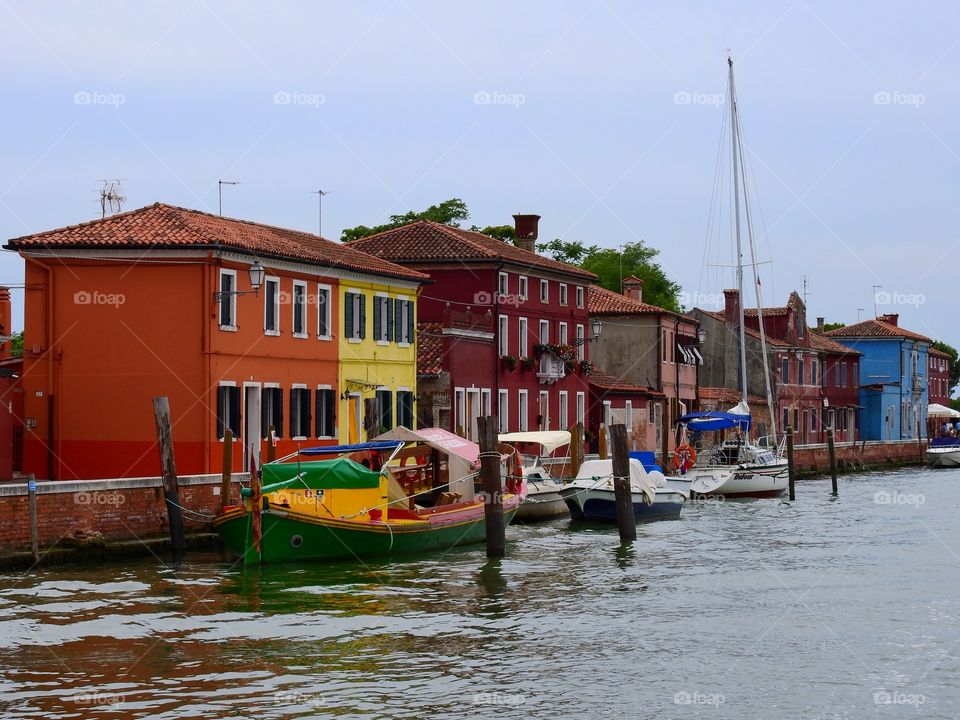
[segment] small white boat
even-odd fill
[[[615,522],[617,518],[615,490],[613,482],[612,460],[590,460],[583,463],[576,479],[559,491],[566,503],[574,519],[583,519]],[[632,506],[637,521],[646,521],[678,518],[688,495],[685,491],[670,486],[660,472],[647,473],[638,459],[630,458]]]
[[[719,445],[704,452],[685,476],[691,481],[690,489],[696,495],[721,495],[725,497],[773,497],[781,494],[788,489],[789,474],[788,461],[777,452],[740,440],[727,440]]]
[[[951,438],[935,438],[931,440],[925,455],[925,461],[932,467],[960,467],[960,438]]]
[[[541,459],[541,455],[548,456],[556,450],[570,443],[571,435],[569,431],[530,431],[501,434],[497,437],[499,441],[513,445],[532,444],[540,447],[540,455],[525,454],[520,454],[521,472],[527,484],[528,494],[515,516],[517,521],[550,519],[568,513],[567,504],[559,492],[565,485],[564,481],[552,478]]]

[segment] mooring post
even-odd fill
[[[31,540],[31,547],[34,564],[38,564],[40,559],[39,552],[39,536],[38,525],[37,492],[35,475],[31,473],[28,477],[27,487],[28,494],[29,517]]]
[[[583,461],[584,452],[583,443],[583,424],[577,421],[570,429],[571,434],[570,449],[570,459],[569,476],[576,477],[579,471]]]
[[[599,459],[604,460],[608,458],[607,428],[604,424],[600,424],[598,432],[598,451]]]
[[[183,517],[181,509],[171,430],[169,400],[165,395],[153,399],[158,444],[159,448],[166,509],[168,514],[170,535],[172,546],[175,556],[181,555],[185,548]]]
[[[838,486],[836,465],[835,444],[834,429],[832,423],[828,428],[827,433],[829,460],[832,483],[832,496],[838,496]]]
[[[628,542],[636,539],[636,517],[634,513],[630,477],[630,467],[626,426],[622,424],[615,424],[610,427],[612,458],[612,469],[617,515],[617,522],[621,542]]]
[[[497,440],[497,421],[495,417],[483,416],[478,418],[478,423],[480,454],[480,472],[485,499],[485,522],[487,557],[503,557],[505,553],[505,525],[502,504],[502,489],[500,473],[500,457]]]
[[[670,404],[664,401],[663,408],[663,412],[661,418],[661,471],[666,475],[669,471],[669,449],[670,419]]]
[[[795,500],[795,476],[794,453],[794,437],[792,427],[788,424],[785,429],[787,444],[788,474],[788,478],[789,498],[791,501]]]
[[[221,512],[223,512],[230,503],[232,476],[232,467],[233,437],[231,429],[227,428],[224,432],[223,445],[223,457],[221,483],[220,487],[221,501]]]

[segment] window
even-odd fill
[[[397,425],[413,430],[414,422],[414,415],[413,411],[414,393],[407,389],[398,389],[397,396]]]
[[[380,294],[374,296],[373,311],[373,339],[379,343],[387,343],[393,339],[394,329],[394,304],[392,299]]]
[[[539,339],[540,344],[549,344],[549,338],[550,322],[547,320],[539,320]]]
[[[798,360],[797,366],[798,368],[798,374],[797,385],[805,385],[804,378],[805,362],[802,358]]]
[[[481,389],[480,393],[481,401],[482,414],[487,416],[492,415],[492,394],[490,389],[486,388],[487,389]]]
[[[584,288],[581,286],[576,286],[576,304],[577,308],[582,309],[585,307],[584,302]]]
[[[847,364],[842,362],[841,367],[841,385],[846,387],[848,383],[848,379]]]
[[[817,418],[818,414],[816,410],[811,410],[810,415],[810,431],[816,432],[817,428]]]
[[[583,361],[585,357],[584,325],[578,323],[575,328],[575,338],[577,342],[577,357],[579,361]]]
[[[568,306],[568,285],[563,283],[558,285],[559,299],[559,304],[562,306]]]
[[[563,345],[567,345],[569,342],[568,331],[568,327],[567,323],[561,321],[558,325],[558,344]]]
[[[283,437],[283,393],[279,385],[265,385],[262,397],[261,426],[261,438],[270,439],[270,428],[272,428],[277,437]]]
[[[401,299],[399,298],[394,301],[395,309],[393,338],[400,344],[406,346],[413,342],[415,317],[414,304],[413,300]]]
[[[333,389],[329,386],[322,385],[317,388],[315,399],[316,437],[321,438],[332,438],[337,436],[336,417],[336,405],[337,399]]]
[[[527,318],[520,317],[519,320],[519,343],[518,354],[521,359],[528,356],[528,325]]]
[[[293,333],[294,337],[307,338],[307,333],[306,317],[307,311],[307,286],[305,282],[299,281],[294,281],[293,286]]]
[[[465,390],[462,388],[455,388],[454,401],[454,409],[455,413],[454,422],[454,427],[456,434],[465,435],[467,428],[464,422],[466,415],[466,409]]]
[[[549,281],[545,279],[540,279],[540,303],[549,303]]]
[[[365,338],[366,318],[365,311],[366,297],[358,291],[348,291],[345,293],[344,310],[344,315],[345,335],[351,341],[356,342]]]
[[[499,324],[499,333],[498,337],[499,355],[504,356],[509,355],[509,317],[501,315],[498,320]]]
[[[509,291],[508,274],[504,272],[500,272],[498,275],[498,293],[502,296],[507,295]]]
[[[585,392],[577,392],[576,399],[576,421],[581,424],[585,423]]]
[[[290,427],[291,437],[295,439],[303,439],[311,435],[311,421],[310,390],[302,385],[293,385],[290,394]]]
[[[789,408],[784,408],[783,413],[783,427],[784,431],[790,424]]]
[[[835,386],[841,386],[841,362],[837,361],[834,366],[835,370]]]
[[[319,339],[332,339],[331,322],[332,311],[331,302],[331,287],[328,285],[318,285],[317,296],[318,319],[317,334]]]
[[[602,406],[602,423],[609,430],[612,423],[612,410],[611,401],[603,401]]]
[[[526,300],[528,297],[528,278],[525,276],[519,276],[519,284],[518,295],[520,300]]]
[[[562,430],[569,427],[568,400],[568,391],[559,391],[558,396],[558,428]]]
[[[818,363],[815,359],[811,361],[811,372],[810,383],[815,386],[818,385]]]
[[[501,388],[498,392],[498,416],[499,432],[504,433],[509,432],[509,391]]]
[[[278,278],[266,278],[264,282],[265,303],[264,318],[264,330],[266,335],[279,335],[280,331],[280,323],[279,319],[280,309],[280,283]]]
[[[222,383],[218,386],[217,403],[217,438],[222,440],[226,429],[230,429],[234,438],[240,438],[240,388],[234,383]]]
[[[220,300],[219,315],[219,324],[221,329],[228,330],[236,330],[236,295],[232,293],[236,292],[236,270],[220,269],[219,285],[221,294]]]
[[[782,381],[784,385],[790,384],[790,363],[789,358],[782,358]]]
[[[551,424],[549,404],[549,391],[539,391],[539,422],[541,430],[551,430]]]
[[[522,389],[518,391],[518,403],[519,431],[528,431],[528,405],[527,390]]]
[[[628,400],[625,403],[625,423],[628,435],[632,432],[633,428],[633,410],[632,401]]]
[[[377,423],[376,434],[394,428],[393,421],[392,392],[386,389],[378,389],[376,392],[377,408]]]

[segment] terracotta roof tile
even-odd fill
[[[443,371],[443,354],[442,323],[436,322],[422,322],[417,324],[417,374],[422,375],[436,375]]]
[[[774,347],[795,347],[785,341],[777,338],[773,338],[768,334],[766,337],[767,344]],[[700,313],[714,318],[722,322],[726,322],[724,312],[710,311],[700,309]],[[759,340],[760,336],[759,331],[746,326],[745,331],[746,335]]]
[[[859,351],[832,340],[824,335],[811,330],[809,335],[811,348],[819,351],[839,354],[858,355],[862,355]]]
[[[952,360],[952,356],[936,347],[932,346],[929,349],[929,354],[933,356]]]
[[[874,319],[868,319],[855,324],[831,330],[825,333],[828,337],[837,338],[871,338],[900,337],[928,343],[933,342],[930,338],[904,329],[886,322]]]
[[[591,315],[620,315],[643,314],[663,314],[676,315],[676,313],[657,306],[635,300],[613,291],[608,290],[596,285],[589,285],[588,290],[588,310]]]
[[[645,386],[640,386],[629,383],[618,377],[595,370],[589,377],[589,384],[598,388],[609,391],[632,393],[637,393],[655,397],[662,397],[663,393],[654,390]]]
[[[534,267],[574,276],[588,282],[596,279],[595,275],[578,267],[557,261],[481,233],[423,220],[349,242],[350,246],[397,263],[430,263],[455,261],[466,262],[491,262],[504,261],[525,267]]]
[[[428,276],[363,252],[358,249],[305,232],[223,217],[185,208],[157,203],[139,209],[84,223],[9,240],[5,247],[14,250],[74,248],[144,248],[222,247],[251,253],[263,257],[277,257],[302,261],[324,266],[415,281],[428,281]]]
[[[703,401],[713,401],[721,403],[729,403],[732,407],[741,401],[741,394],[739,390],[731,388],[699,387],[699,399]],[[751,405],[758,405],[762,407],[766,407],[766,401],[762,398],[758,396],[748,395],[748,403]]]

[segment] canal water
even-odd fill
[[[908,470],[841,478],[840,498],[829,498],[829,481],[802,481],[796,503],[774,500],[707,502],[686,507],[681,520],[641,526],[636,544],[621,548],[613,527],[571,525],[569,520],[509,529],[507,559],[488,563],[482,545],[398,561],[243,569],[220,555],[194,556],[176,567],[154,559],[116,565],[57,569],[0,577],[0,718],[286,718],[299,717],[414,718],[837,718],[954,718],[960,715],[960,471]]]

